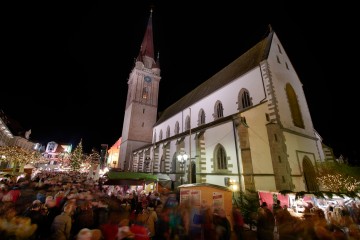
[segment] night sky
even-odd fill
[[[197,86],[226,66],[266,36],[269,23],[278,36],[303,85],[314,126],[327,146],[332,147],[336,156],[342,154],[354,161],[359,159],[359,124],[356,117],[359,100],[357,93],[359,52],[358,45],[355,6],[325,3],[327,7],[308,5],[303,1],[288,3],[284,0],[273,3],[257,1],[252,4],[246,4],[241,1],[207,1],[195,5],[189,1],[132,1],[128,4],[123,1],[51,1],[37,2],[32,1],[27,3],[13,2],[3,7],[5,19],[2,24],[2,76],[0,94],[0,109],[20,123],[24,130],[33,130],[30,139],[45,144],[49,141],[71,143],[76,146],[82,137],[85,152],[93,147],[99,148],[102,143],[113,145],[121,135],[127,89],[127,80],[139,51],[149,16],[151,6],[153,6],[153,23],[155,52],[160,54],[161,78],[158,110],[162,111]]]

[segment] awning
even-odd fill
[[[158,181],[158,177],[155,175],[149,173],[129,172],[114,171],[110,171],[105,174],[106,178],[107,176],[107,181],[103,184],[106,185],[139,185],[146,184]]]
[[[158,173],[154,175],[158,178],[158,181],[171,181],[171,178],[168,176],[170,175]]]

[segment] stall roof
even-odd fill
[[[184,184],[179,186],[178,188],[196,187],[201,187],[205,186],[206,187],[210,187],[218,189],[225,191],[227,191],[231,192],[231,190],[227,187],[222,186],[208,183],[194,183],[192,184]]]
[[[155,175],[149,173],[131,172],[111,171],[105,174],[108,180],[103,184],[106,185],[141,185],[145,183],[149,183],[153,182],[158,181],[158,177]]]

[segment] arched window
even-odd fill
[[[163,132],[164,131],[160,130],[159,136],[159,140],[160,142],[163,138]]]
[[[191,125],[190,124],[190,118],[188,115],[185,120],[185,131],[190,129]]]
[[[165,159],[162,155],[160,162],[160,172],[163,173],[165,172]]]
[[[227,158],[225,148],[220,144],[218,144],[215,149],[214,156],[214,163],[215,171],[227,171],[228,169]]]
[[[157,140],[156,136],[156,132],[155,131],[153,138],[153,142],[156,142]]]
[[[305,128],[301,112],[297,97],[297,96],[293,88],[290,84],[287,84],[286,87],[286,92],[290,109],[292,118],[293,120],[293,124],[297,127],[301,128]]]
[[[205,123],[205,113],[203,109],[202,108],[199,112],[198,121],[198,125],[206,124]]]
[[[167,126],[166,134],[166,138],[169,138],[170,136],[170,126]]]
[[[241,89],[238,95],[238,110],[240,111],[249,107],[253,105],[252,103],[252,99],[251,98],[248,90],[244,88],[242,89]]]
[[[221,102],[219,101],[217,101],[215,105],[214,114],[214,118],[215,120],[219,118],[222,118],[223,116],[223,106]]]
[[[171,164],[171,173],[176,173],[177,169],[177,163],[178,165],[177,157],[176,153],[174,153]]]
[[[178,120],[175,124],[174,132],[175,134],[179,134],[179,124]]]

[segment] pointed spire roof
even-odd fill
[[[153,40],[152,21],[152,14],[153,10],[151,8],[150,13],[150,15],[147,26],[146,30],[141,46],[140,52],[139,54],[141,57],[146,56],[150,57],[150,58],[154,59],[154,49]]]

